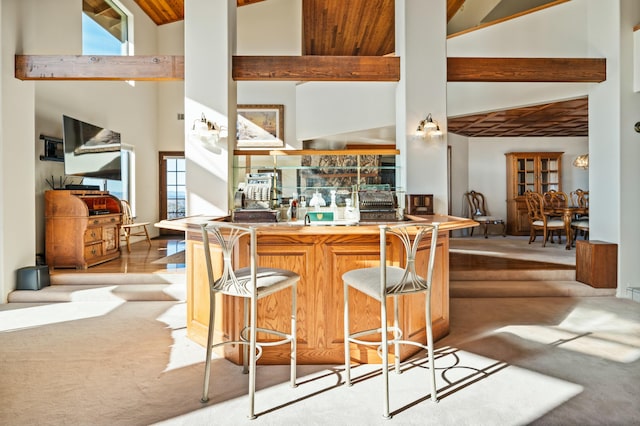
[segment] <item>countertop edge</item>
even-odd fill
[[[350,234],[374,232],[378,232],[378,225],[383,222],[362,222],[357,225],[343,226],[305,226],[297,224],[291,224],[287,222],[277,222],[275,223],[254,223],[260,228],[258,233],[280,233],[287,234],[291,233],[314,234],[336,233],[339,228],[341,233]],[[154,224],[155,227],[164,229],[187,232],[188,231],[199,231],[202,223],[213,221],[223,221],[228,219],[228,216],[196,215],[178,219],[163,220]],[[447,231],[467,228],[478,226],[478,222],[471,219],[445,215],[439,215],[414,216],[408,215],[404,217],[414,222],[440,223],[440,231]],[[391,224],[400,222],[386,222]]]

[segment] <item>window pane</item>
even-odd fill
[[[167,169],[166,178],[167,186],[166,190],[167,206],[167,218],[172,219],[184,217],[186,212],[185,205],[186,207],[185,166],[185,162],[183,158],[167,158],[166,161]]]
[[[112,55],[127,55],[128,35],[128,17],[115,3],[110,0],[83,0],[82,31],[83,54]]]

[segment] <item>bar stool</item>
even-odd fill
[[[389,345],[394,345],[396,373],[400,374],[400,344],[410,344],[427,350],[430,367],[431,400],[437,403],[437,395],[433,349],[433,335],[431,319],[431,289],[439,224],[414,224],[380,225],[380,266],[357,269],[343,273],[344,295],[344,320],[345,384],[351,387],[350,354],[350,343],[377,346],[382,358],[383,394],[383,416],[390,419],[389,400],[388,357]],[[419,293],[425,293],[426,299],[425,307],[426,345],[403,339],[403,333],[399,325],[399,317],[398,300],[400,295]],[[349,331],[349,286],[360,291],[380,302],[381,314],[381,328],[353,332]],[[393,237],[400,241],[406,255],[404,267],[387,266],[386,258],[387,244]],[[416,258],[421,241],[431,233],[431,244],[426,265],[426,277],[419,276],[416,271]],[[387,297],[392,297],[394,305],[393,326],[387,324]],[[364,336],[380,334],[380,340],[375,341],[361,340]],[[388,333],[392,333],[393,337],[389,339]]]
[[[272,346],[290,343],[291,347],[290,364],[290,385],[296,388],[296,314],[297,286],[300,276],[292,271],[274,268],[257,267],[257,246],[256,227],[220,222],[201,225],[210,294],[210,307],[207,348],[203,392],[201,402],[207,402],[210,376],[211,355],[213,348],[227,344],[243,344],[243,373],[249,373],[249,419],[256,418],[254,406],[256,363],[262,353],[262,346]],[[240,335],[240,340],[213,343],[215,311],[215,293],[244,298],[244,323]],[[281,331],[257,327],[257,301],[264,297],[291,287],[291,329],[289,333]],[[240,240],[249,235],[250,267],[236,268]],[[217,243],[222,255],[222,275],[215,278],[212,261],[210,244]],[[257,331],[278,337],[277,341],[257,341]]]

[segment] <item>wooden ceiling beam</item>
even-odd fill
[[[400,58],[388,56],[326,56],[309,55],[305,56],[233,56],[232,78],[237,81],[400,81]]]
[[[447,62],[447,82],[567,82],[598,83],[606,80],[606,59],[602,58],[493,58],[471,57],[448,57]]]
[[[122,81],[132,80],[139,81],[175,81],[184,80],[184,56],[159,55],[115,56],[91,55],[15,55],[15,77],[21,80],[57,80]]]
[[[184,57],[163,55],[150,56],[50,55],[15,55],[15,77],[22,80],[126,80],[149,81],[172,81],[184,79]],[[232,73],[236,81],[400,81],[400,57],[386,56],[234,56]],[[601,82],[606,80],[606,59],[576,58],[483,58],[460,57],[448,59],[448,82]]]

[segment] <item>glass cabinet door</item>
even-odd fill
[[[527,191],[535,191],[536,172],[535,163],[535,157],[529,158],[519,158],[517,161],[517,195],[523,195]]]
[[[540,157],[540,185],[539,192],[543,193],[552,190],[559,190],[560,186],[559,175],[559,160],[555,157],[552,158],[548,157]]]

